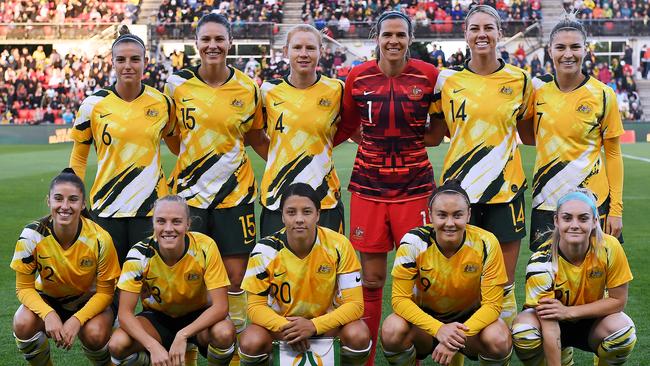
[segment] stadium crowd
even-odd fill
[[[573,0],[564,0],[564,6],[567,11],[571,11],[575,10],[579,11],[579,16],[583,19],[648,19],[650,16],[650,2],[646,0]]]
[[[87,57],[76,54],[60,55],[54,50],[47,56],[42,46],[38,46],[31,54],[27,48],[4,49],[0,54],[0,71],[4,81],[0,86],[0,111],[4,123],[71,123],[82,99],[114,81],[110,60],[99,56]],[[638,120],[642,118],[642,109],[635,81],[635,71],[632,65],[632,52],[628,45],[622,59],[613,58],[611,63],[597,62],[592,47],[583,66],[584,71],[613,88],[617,95],[620,112],[625,120]],[[233,60],[232,65],[245,73],[260,85],[265,80],[287,76],[289,72],[288,62],[278,55],[268,57],[245,59],[241,57]],[[174,52],[163,61],[150,61],[145,71],[145,83],[161,91],[169,74],[191,64],[193,60],[181,52]],[[324,75],[345,80],[351,68],[363,62],[365,58],[348,59],[346,50],[325,48],[318,69]],[[511,54],[502,49],[500,57],[507,62],[526,70],[533,76],[539,76],[553,71],[551,60],[547,52],[541,59],[536,55],[527,55],[521,47]],[[434,44],[432,52],[412,46],[411,53],[414,58],[422,59],[440,68],[450,67],[463,64],[467,57],[467,50],[459,50],[448,56]]]
[[[204,1],[190,0],[163,0],[158,13],[157,18],[160,23],[194,23],[205,14],[215,11],[228,17],[233,26],[236,27],[244,22],[268,22],[281,23],[283,14],[282,9],[282,1],[270,0],[248,0],[220,1],[208,0]]]
[[[75,22],[107,22],[136,22],[139,6],[139,0],[113,1],[102,1],[90,0],[86,1],[76,0],[57,0],[47,1],[25,0],[8,0],[0,2],[0,23],[52,23],[59,24]]]

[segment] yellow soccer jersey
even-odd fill
[[[55,299],[65,310],[75,311],[95,293],[95,287],[97,280],[116,280],[119,276],[120,270],[116,252],[110,235],[97,224],[90,220],[82,217],[79,232],[76,240],[68,249],[64,250],[55,237],[51,220],[46,223],[36,221],[25,226],[17,242],[11,266],[14,271],[25,274],[32,274],[38,271],[35,287],[39,294]]]
[[[279,210],[280,201],[283,193],[290,184],[298,182],[307,183],[315,189],[321,201],[321,207],[326,210],[336,207],[340,194],[340,182],[336,172],[332,158],[333,139],[340,117],[341,100],[343,93],[343,82],[320,75],[315,84],[305,89],[298,89],[291,85],[286,78],[268,81],[262,85],[262,96],[266,117],[267,133],[271,139],[266,167],[261,184],[261,203],[269,210]]]
[[[170,267],[165,263],[160,255],[157,242],[151,237],[134,245],[127,255],[117,287],[124,291],[141,294],[141,300],[144,308],[161,312],[172,317],[179,317],[204,308],[208,305],[208,290],[229,286],[230,283],[217,246],[211,238],[198,232],[187,232],[185,239],[185,254],[177,263]]]
[[[574,90],[567,93],[560,91],[552,75],[548,75],[532,80],[535,88],[534,125],[537,152],[533,180],[533,208],[544,210],[555,210],[558,199],[577,187],[586,187],[596,194],[599,206],[609,197],[609,187],[602,155],[603,140],[620,136],[624,131],[614,91],[609,87],[594,78],[587,76],[583,84]]]
[[[170,184],[172,191],[187,199],[189,206],[206,209],[225,208],[253,202],[257,193],[255,178],[244,144],[244,134],[250,130],[263,128],[263,122],[259,89],[253,80],[238,70],[231,68],[231,76],[222,86],[215,88],[208,85],[200,78],[197,67],[180,70],[168,78],[164,92],[175,100],[177,117],[181,140],[180,153],[175,167],[171,175]]]
[[[475,226],[467,225],[463,246],[449,259],[441,253],[435,240],[435,232],[430,224],[412,230],[404,236],[397,251],[392,272],[393,278],[414,281],[413,300],[417,306],[436,319],[445,323],[465,317],[475,312],[481,305],[484,299],[482,297],[485,287],[500,286],[507,284],[507,276],[501,250],[497,239],[489,232]]]
[[[90,194],[91,210],[99,216],[117,218],[124,217],[151,216],[153,204],[157,198],[167,194],[167,188],[161,164],[160,153],[161,137],[173,134],[175,122],[173,105],[169,98],[155,89],[148,86],[143,86],[142,92],[135,100],[128,102],[121,99],[114,88],[102,89],[84,100],[78,112],[71,135],[75,143],[90,144],[94,143],[98,161],[97,174]]]
[[[288,248],[286,233],[284,229],[273,235],[260,240],[251,253],[242,288],[251,293],[268,297],[268,304],[276,313],[284,317],[299,316],[310,319],[326,314],[332,308],[338,306],[342,291],[361,286],[360,265],[353,248],[347,237],[326,228],[318,227],[315,243],[309,255],[301,260]]]
[[[492,74],[483,76],[473,73],[467,65],[441,70],[434,91],[434,102],[429,110],[433,115],[444,119],[451,136],[451,143],[443,164],[441,183],[452,177],[461,180],[461,185],[467,192],[472,203],[502,203],[509,202],[519,193],[526,189],[526,181],[517,144],[516,124],[518,120],[529,117],[533,90],[529,76],[525,71],[501,61],[502,66]]]
[[[593,240],[585,259],[579,267],[570,263],[562,257],[561,252],[558,256],[558,266],[557,273],[553,272],[552,263],[551,242],[549,241],[542,245],[537,252],[532,255],[527,266],[525,291],[526,295],[525,307],[537,307],[541,298],[554,298],[560,300],[566,307],[591,303],[604,298],[605,290],[623,285],[633,279],[624,250],[616,238],[605,234],[605,241],[599,245],[594,245]]]

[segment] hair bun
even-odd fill
[[[69,167],[64,168],[61,172],[61,174],[66,173],[75,174],[76,176],[76,173],[73,168]]]
[[[127,25],[123,24],[119,27],[118,31],[118,35],[120,36],[128,34],[132,34],[131,33]]]

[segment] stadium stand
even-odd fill
[[[88,22],[99,23],[122,22],[122,21],[133,22],[137,19],[139,0],[128,0],[124,1],[118,0],[101,1],[91,0],[87,1],[75,0],[67,1],[63,0],[49,1],[23,0],[8,0],[0,2],[0,23],[47,23],[60,24],[72,22],[84,23]]]

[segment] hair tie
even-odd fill
[[[593,199],[586,194],[582,192],[578,191],[574,191],[567,194],[562,197],[558,200],[556,211],[558,211],[561,206],[568,201],[577,200],[581,201],[585,203],[590,207],[595,218],[599,217],[597,208]]]

